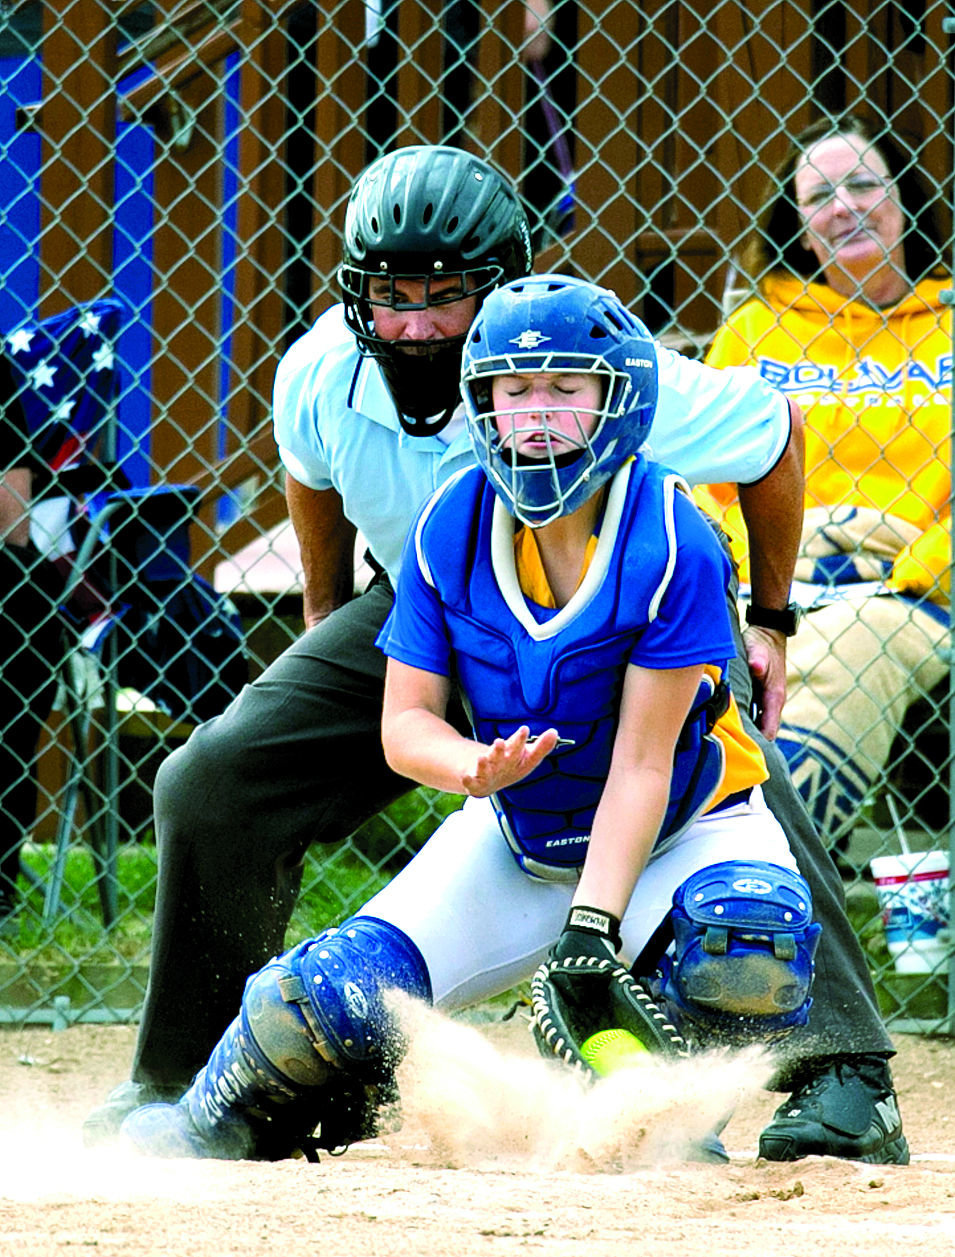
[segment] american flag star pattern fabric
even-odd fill
[[[125,308],[117,299],[105,298],[72,307],[61,313],[43,319],[24,322],[5,336],[5,347],[17,382],[36,456],[55,473],[79,466],[93,449],[118,394],[119,376],[115,347]]]

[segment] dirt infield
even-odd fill
[[[440,1257],[523,1253],[562,1257],[605,1253],[610,1246],[647,1257],[668,1255],[824,1257],[950,1257],[955,1248],[955,1044],[950,1040],[899,1037],[895,1074],[914,1163],[908,1167],[874,1167],[822,1158],[775,1166],[756,1159],[756,1139],[779,1098],[759,1089],[761,1062],[700,1062],[646,1075],[643,1098],[587,1094],[539,1061],[519,1020],[474,1028],[433,1020],[403,1082],[407,1109],[401,1130],[314,1166],[298,1160],[279,1164],[144,1161],[121,1151],[84,1153],[77,1128],[88,1110],[128,1071],[135,1029],[80,1026],[56,1034],[41,1028],[0,1033],[0,1254],[30,1257],[94,1249],[99,1256],[164,1254],[186,1257],[280,1253],[284,1257]],[[663,1130],[689,1136],[730,1093],[743,1096],[723,1137],[732,1157],[729,1167],[676,1162]],[[628,1124],[614,1127],[606,1113],[630,1106]]]

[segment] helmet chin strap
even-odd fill
[[[569,467],[586,453],[586,447],[581,447],[576,449],[568,450],[562,453],[554,455],[549,459],[545,458],[536,458],[528,454],[518,453],[513,457],[511,465],[517,467],[523,467],[531,469],[537,469],[552,466],[558,469]]]

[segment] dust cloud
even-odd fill
[[[728,1119],[738,1103],[762,1089],[774,1071],[771,1054],[757,1046],[734,1052],[710,1052],[675,1061],[647,1056],[639,1064],[592,1083],[559,1062],[500,1048],[472,1025],[449,1018],[419,1004],[401,1000],[397,1009],[411,1046],[397,1073],[405,1125],[417,1126],[424,1135],[424,1147],[438,1163],[459,1167],[475,1167],[484,1162],[533,1162],[535,1169],[558,1168],[615,1172],[669,1160],[697,1160],[700,1142]]]

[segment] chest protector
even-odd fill
[[[442,601],[458,682],[464,694],[476,738],[488,743],[526,724],[533,735],[555,726],[563,741],[529,777],[491,797],[504,835],[524,871],[551,880],[575,880],[585,857],[594,816],[609,771],[625,671],[637,641],[654,617],[675,568],[674,494],[684,489],[679,478],[642,459],[627,464],[613,480],[596,553],[579,591],[561,611],[532,614],[518,586],[513,554],[513,522],[477,468],[454,479],[419,523],[416,540],[419,567]],[[677,745],[669,805],[657,845],[683,831],[705,808],[723,779],[723,748],[709,733],[729,699],[724,687],[705,678]]]

